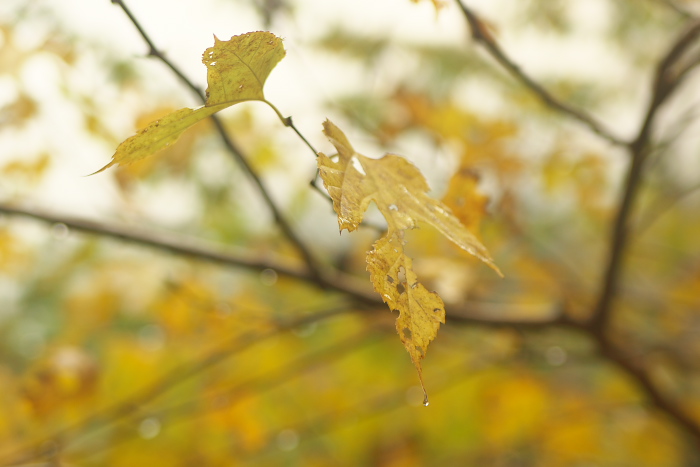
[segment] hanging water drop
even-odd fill
[[[429,406],[429,401],[428,397],[427,392],[424,392],[423,406],[425,406],[425,407]]]

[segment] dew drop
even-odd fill
[[[70,232],[68,227],[62,223],[54,223],[51,228],[51,233],[54,238],[61,240],[67,238]]]
[[[259,277],[262,284],[266,286],[272,286],[276,284],[278,279],[278,275],[275,270],[268,268],[261,271]]]
[[[558,346],[554,346],[547,349],[545,355],[547,362],[552,366],[560,366],[566,363],[567,358],[567,354],[565,350]]]
[[[162,349],[164,347],[166,339],[166,335],[163,328],[155,324],[148,324],[141,327],[138,331],[138,337],[139,343],[145,350],[155,352]]]
[[[139,435],[144,439],[153,439],[160,433],[161,429],[161,424],[159,420],[155,418],[151,417],[143,420],[140,424],[138,428]]]
[[[299,444],[300,438],[298,432],[294,430],[290,429],[284,429],[278,433],[276,440],[278,448],[283,451],[291,451],[295,449]]]
[[[427,393],[425,393],[424,396],[423,402],[423,406],[427,407],[430,404]]]

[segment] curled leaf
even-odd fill
[[[318,167],[325,186],[332,197],[340,228],[352,231],[358,227],[370,202],[374,201],[387,222],[389,231],[412,229],[419,220],[430,224],[461,248],[480,259],[502,276],[486,248],[459,220],[443,203],[428,196],[429,187],[424,177],[414,165],[400,156],[388,154],[379,159],[371,159],[356,152],[340,129],[328,120],[324,123],[324,133],[338,150],[338,160],[334,161],[324,154],[319,154]],[[353,161],[357,161],[364,173],[355,168]]]
[[[416,167],[400,156],[389,154],[379,159],[372,159],[357,153],[341,130],[328,120],[324,124],[324,132],[338,152],[338,159],[334,160],[321,153],[317,160],[320,174],[333,201],[340,229],[355,230],[359,225],[370,202],[374,201],[389,225],[387,233],[377,241],[367,256],[367,267],[375,289],[392,310],[400,312],[396,322],[397,331],[416,368],[423,387],[421,360],[425,357],[428,345],[435,337],[441,323],[445,321],[444,303],[436,293],[428,291],[418,280],[412,266],[412,260],[404,251],[404,232],[415,227],[417,222],[425,222],[433,226],[453,242],[484,262],[501,275],[485,247],[454,215],[444,204],[427,196],[429,188],[425,179]]]
[[[429,344],[436,336],[441,323],[445,323],[445,312],[444,303],[437,293],[428,291],[419,281],[413,269],[412,259],[404,253],[403,230],[394,231],[379,239],[367,255],[367,268],[376,291],[380,294],[391,310],[399,313],[396,322],[396,330],[416,369],[425,393],[421,361],[425,356]]]

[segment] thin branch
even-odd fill
[[[376,417],[383,416],[400,409],[410,407],[406,402],[406,390],[404,387],[375,394],[348,408],[338,409],[318,415],[311,419],[306,418],[298,422],[294,428],[299,435],[300,442],[307,441],[346,426],[359,423]],[[478,362],[460,362],[447,368],[439,375],[431,386],[431,394],[440,394],[475,377],[481,369],[491,367],[498,363],[490,359],[485,359]],[[254,460],[255,465],[265,465],[264,461],[260,459],[274,451],[272,443],[270,442],[243,460]],[[275,440],[274,436],[267,435],[266,439]]]
[[[653,125],[659,110],[677,88],[685,74],[673,75],[672,68],[700,34],[700,21],[696,21],[677,39],[658,65],[652,89],[652,96],[642,124],[635,139],[628,145],[631,161],[612,231],[607,265],[600,287],[597,303],[590,321],[597,333],[603,333],[607,326],[621,277],[622,262],[627,248],[631,224],[630,219],[641,184],[644,164],[651,149],[649,144]]]
[[[273,215],[275,221],[284,235],[296,248],[301,255],[310,271],[315,276],[321,276],[320,267],[308,248],[296,234],[274,201],[262,182],[248,162],[240,149],[229,136],[218,116],[212,114],[211,118],[226,148],[256,187]],[[154,44],[139,22],[122,0],[112,0],[112,3],[118,5],[126,14],[150,49],[148,55],[157,58],[176,74],[181,81],[200,98],[201,102],[206,103],[205,94],[174,65]]]
[[[243,268],[258,271],[269,269],[274,270],[278,275],[300,280],[327,290],[339,292],[349,297],[358,305],[364,305],[367,312],[386,307],[378,294],[371,290],[367,284],[354,276],[339,272],[318,278],[312,276],[306,271],[271,254],[267,254],[262,257],[234,251],[229,248],[225,250],[186,237],[140,230],[132,227],[124,227],[59,215],[35,208],[22,208],[6,204],[0,203],[0,213],[13,216],[26,217],[50,224],[62,224],[73,230],[120,240],[191,258],[195,260],[212,262],[226,266]],[[454,303],[447,303],[448,323],[489,327],[540,328],[550,326],[568,326],[572,324],[565,309],[560,306],[544,317],[523,319],[507,318],[522,311],[522,305],[476,301],[468,301],[460,304]]]
[[[152,418],[159,420],[164,430],[172,427],[180,423],[190,422],[195,419],[217,411],[228,409],[244,400],[251,394],[259,396],[280,386],[308,372],[330,364],[359,349],[377,340],[377,329],[366,330],[324,348],[315,350],[292,360],[267,373],[255,376],[235,384],[225,389],[218,390],[187,401],[183,401],[169,406],[152,409],[144,409],[143,413]],[[133,440],[133,428],[123,437],[116,439],[112,439],[108,446],[103,443],[98,447],[90,448],[88,454],[80,458],[80,462],[87,462],[96,455],[102,455],[106,452],[121,448],[126,443]],[[125,419],[121,422],[129,427],[133,420]],[[140,413],[133,416],[144,416]]]
[[[561,101],[553,95],[528,75],[508,57],[486,28],[483,22],[473,10],[465,4],[463,0],[455,0],[466,19],[470,27],[472,38],[486,49],[492,57],[518,81],[533,92],[540,100],[553,109],[569,116],[586,126],[599,136],[616,145],[626,145],[624,141],[613,134],[601,123],[592,116],[583,111]]]
[[[315,350],[282,365],[273,371],[266,374],[257,376],[231,386],[189,401],[182,401],[167,407],[160,408],[149,414],[158,418],[167,418],[171,420],[175,417],[181,417],[185,415],[192,415],[193,410],[198,410],[200,415],[227,407],[247,394],[254,394],[259,395],[312,370],[325,366],[377,340],[378,333],[376,329],[366,330],[319,350]],[[206,406],[202,408],[203,401],[209,401]]]
[[[676,2],[672,0],[654,0],[658,3],[670,9],[687,19],[690,19],[696,16],[693,13],[681,6]]]
[[[627,146],[631,156],[631,161],[618,211],[614,222],[609,259],[597,303],[589,323],[577,323],[564,318],[562,324],[579,329],[598,342],[603,356],[615,363],[631,377],[659,410],[667,415],[692,436],[696,441],[700,441],[700,424],[690,418],[659,391],[647,374],[628,359],[608,342],[605,331],[620,277],[622,261],[628,238],[628,223],[640,187],[644,162],[650,150],[649,143],[653,123],[661,106],[667,100],[696,63],[694,62],[673,75],[672,68],[700,33],[700,23],[696,20],[677,40],[658,65],[650,103],[635,141],[627,143],[616,137],[590,116],[559,101],[522,71],[501,49],[488,32],[477,15],[460,0],[456,0],[470,26],[474,40],[482,44],[499,63],[524,85],[530,89],[544,102],[551,107],[576,119],[613,144]]]
[[[146,230],[131,226],[127,227],[76,218],[69,216],[52,213],[41,209],[15,206],[8,204],[0,203],[0,212],[8,215],[32,218],[50,224],[62,224],[73,230],[121,240],[150,247],[156,249],[202,260],[232,266],[261,271],[265,269],[272,269],[279,275],[308,281],[312,280],[310,274],[302,268],[282,259],[269,254],[262,256],[255,256],[242,251],[235,251],[229,247],[225,250],[205,244],[201,241],[169,233],[156,233],[152,229]]]
[[[54,447],[59,439],[62,449],[70,439],[79,436],[85,429],[90,428],[90,434],[105,428],[126,417],[131,416],[141,411],[144,405],[169,391],[174,387],[216,365],[236,354],[262,341],[286,331],[335,316],[348,311],[348,307],[338,307],[317,312],[280,323],[272,329],[256,333],[251,333],[225,343],[196,361],[177,366],[129,398],[100,411],[92,413],[88,417],[41,440],[32,443],[0,460],[2,466],[8,467],[34,460],[49,457],[55,454]]]
[[[635,230],[638,236],[646,231],[662,217],[685,198],[697,193],[700,189],[700,183],[696,183],[696,184],[668,196],[667,198],[659,200],[654,208],[649,210],[644,217],[639,220],[636,225]]]
[[[353,276],[337,271],[329,271],[321,276],[314,276],[309,271],[269,253],[262,256],[255,256],[239,251],[234,251],[230,248],[223,250],[186,237],[143,230],[132,227],[125,227],[59,215],[35,208],[21,207],[0,203],[0,213],[15,216],[27,217],[51,224],[63,224],[70,229],[117,239],[154,248],[160,250],[186,256],[194,259],[212,262],[224,265],[260,271],[270,269],[283,276],[298,279],[323,289],[332,289],[350,296],[358,303],[373,306],[383,305],[381,299],[364,282]]]
[[[631,358],[626,356],[618,347],[614,346],[603,335],[599,335],[597,340],[599,351],[603,357],[617,366],[633,380],[653,406],[666,416],[692,438],[692,443],[696,448],[700,446],[700,422],[690,417],[686,411],[672,401],[669,397],[662,393],[646,370]]]
[[[8,215],[29,217],[52,224],[61,223],[74,230],[115,238],[190,257],[197,260],[212,261],[220,264],[257,270],[272,269],[281,275],[316,284],[319,279],[312,276],[307,272],[271,258],[255,258],[238,253],[224,252],[169,235],[137,232],[134,230],[49,214],[38,210],[21,209],[0,204],[0,212]],[[503,303],[493,304],[478,302],[469,302],[462,304],[448,304],[447,325],[462,325],[492,328],[511,328],[525,330],[534,330],[555,327],[563,327],[582,331],[595,340],[603,343],[607,356],[611,351],[611,346],[604,340],[604,335],[596,332],[590,323],[582,323],[572,320],[564,308],[560,307],[556,309],[547,317],[536,319],[520,319],[493,317],[508,315],[509,308],[514,306]],[[379,296],[354,277],[338,273],[334,276],[323,276],[323,287],[345,294],[357,304],[370,307],[355,309],[361,312],[370,312],[384,306]],[[660,410],[665,412],[675,420],[679,410],[665,410],[674,405],[653,384],[649,378],[638,370],[632,371],[635,367],[621,356],[620,351],[616,351],[613,360],[634,379],[645,393],[654,395],[650,398]],[[680,419],[679,424],[687,429],[692,436],[700,437],[700,425],[691,425],[687,416]],[[292,327],[300,325],[296,322]]]

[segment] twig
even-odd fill
[[[21,209],[0,204],[0,213],[33,218],[48,223],[61,223],[75,230],[119,239],[186,256],[199,260],[210,261],[229,266],[242,267],[255,270],[274,269],[278,274],[315,284],[321,279],[326,288],[345,294],[358,305],[370,306],[370,308],[356,308],[357,311],[371,311],[384,305],[379,296],[357,281],[354,277],[338,273],[334,276],[315,278],[307,272],[270,258],[260,259],[218,250],[168,235],[145,234],[129,229],[53,215],[37,210]],[[494,318],[494,309],[514,306],[506,304],[489,304],[478,302],[468,302],[460,305],[452,304],[448,305],[447,325],[462,325],[492,328],[513,328],[525,331],[559,327],[574,329],[584,332],[596,341],[604,336],[593,331],[589,324],[573,321],[562,307],[551,316],[539,319]],[[618,365],[634,378],[645,392],[653,391],[655,400],[661,401],[657,406],[675,419],[675,411],[668,412],[665,408],[673,406],[670,401],[657,390],[647,376],[627,370],[635,367],[622,358],[619,353],[615,357],[622,362]],[[700,437],[700,425],[689,429],[692,436]],[[680,424],[688,428],[687,417]]]
[[[326,365],[376,340],[377,336],[377,329],[363,330],[361,332],[322,349],[315,350],[282,365],[275,370],[266,374],[254,377],[224,389],[187,401],[182,401],[167,407],[160,408],[151,414],[159,418],[169,418],[190,414],[195,409],[205,413],[217,410],[221,408],[222,403],[217,401],[225,400],[229,401],[236,400],[238,395],[253,394],[257,395],[272,389],[305,373]],[[203,400],[211,401],[206,407],[202,407]]]
[[[310,419],[306,418],[295,426],[295,430],[299,435],[300,441],[306,441],[317,437],[321,434],[330,432],[350,424],[356,424],[407,407],[405,387],[379,393],[365,399],[351,407],[342,409],[338,408]],[[439,394],[475,377],[482,368],[492,367],[496,362],[484,359],[478,362],[460,362],[447,368],[436,380],[431,388],[431,393]],[[266,465],[270,463],[260,459],[273,451],[271,442],[250,455],[250,460],[254,460],[254,465]],[[275,436],[266,436],[267,440],[274,440]]]
[[[592,116],[583,111],[561,101],[553,95],[528,75],[514,62],[510,59],[487,30],[482,21],[474,11],[465,4],[463,0],[455,0],[470,26],[472,38],[483,46],[495,60],[523,85],[529,89],[542,101],[551,108],[568,115],[586,126],[598,135],[616,145],[625,145],[626,142],[614,135]]]
[[[601,282],[597,303],[591,318],[592,327],[599,333],[603,333],[607,326],[620,279],[622,263],[629,237],[631,215],[641,184],[644,164],[650,151],[649,143],[653,124],[660,108],[673,93],[687,73],[673,74],[673,67],[687,49],[700,34],[700,21],[696,21],[678,38],[658,65],[652,89],[652,96],[642,124],[634,141],[628,144],[631,161],[612,231],[607,266]]]
[[[696,183],[696,184],[678,192],[670,195],[664,200],[659,200],[654,208],[649,210],[637,223],[635,229],[637,236],[646,231],[664,215],[685,198],[694,194],[700,190],[700,183]]]
[[[284,235],[296,248],[301,255],[310,271],[315,276],[322,276],[321,268],[308,248],[296,234],[276,204],[260,179],[242,154],[240,149],[229,136],[217,115],[212,115],[211,118],[226,148],[257,188],[271,212],[275,221]],[[205,94],[190,80],[162,53],[156,48],[153,42],[135,17],[122,0],[111,0],[113,4],[118,5],[126,14],[148,46],[149,50],[148,55],[156,58],[162,62],[191,90],[199,97],[202,102],[206,102]]]
[[[237,341],[226,343],[204,357],[192,363],[183,364],[175,368],[131,397],[101,411],[92,414],[86,418],[43,439],[32,443],[0,460],[1,465],[8,467],[34,460],[44,458],[53,454],[54,440],[61,440],[61,446],[65,447],[67,441],[89,427],[91,433],[107,427],[124,418],[140,411],[143,405],[162,395],[178,384],[199,374],[232,356],[266,339],[285,331],[329,318],[348,311],[348,307],[339,307],[321,311],[280,323],[273,329],[244,336]]]
[[[680,15],[688,19],[693,18],[695,15],[688,10],[682,7],[672,0],[655,0],[656,2],[661,4],[669,8]]]
[[[620,278],[621,266],[628,238],[629,218],[640,187],[644,162],[650,150],[649,145],[652,126],[659,109],[697,63],[697,59],[674,74],[673,68],[700,33],[700,23],[696,19],[677,40],[658,65],[652,92],[652,98],[636,138],[628,143],[616,137],[590,116],[559,101],[521,70],[501,49],[485,28],[478,16],[460,0],[456,0],[470,26],[473,38],[485,47],[492,56],[519,81],[534,92],[547,105],[574,118],[587,126],[596,133],[614,144],[626,146],[632,158],[611,236],[609,260],[602,281],[598,300],[589,322],[579,323],[565,319],[562,324],[579,329],[596,341],[605,357],[615,363],[633,378],[658,409],[675,421],[695,439],[700,441],[700,424],[690,418],[659,391],[646,373],[640,369],[609,343],[605,332]]]
[[[351,353],[376,340],[377,334],[376,330],[365,330],[349,338],[294,359],[267,373],[250,378],[227,388],[206,394],[198,398],[155,409],[144,409],[143,412],[150,418],[155,418],[160,421],[164,429],[174,426],[179,423],[189,422],[197,417],[228,408],[239,403],[251,394],[260,395],[310,371],[329,364]],[[132,438],[123,437],[116,439],[112,438],[108,445],[103,444],[89,449],[89,453],[85,456],[81,456],[80,461],[87,462],[95,456],[117,449],[133,439],[133,430],[128,431]],[[125,419],[121,422],[127,426],[134,421],[130,419]],[[140,414],[130,414],[135,416]]]
[[[674,403],[665,395],[661,392],[648,373],[644,368],[635,363],[630,357],[625,356],[623,351],[612,345],[608,339],[599,334],[597,340],[599,351],[603,357],[616,365],[634,381],[648,399],[660,412],[664,414],[692,438],[692,445],[698,448],[700,445],[700,423],[691,417],[680,407]]]
[[[273,269],[277,274],[301,280],[324,289],[331,289],[350,295],[356,302],[374,306],[382,306],[383,302],[365,283],[352,276],[338,271],[328,272],[321,276],[314,276],[308,271],[269,253],[261,257],[229,249],[223,250],[192,239],[171,234],[147,232],[133,227],[124,227],[54,214],[40,209],[14,206],[0,203],[0,213],[16,216],[27,217],[51,224],[59,223],[75,230],[118,239],[193,258],[229,266],[238,267],[260,271],[266,269]]]
[[[134,227],[126,227],[76,218],[65,215],[60,215],[36,208],[21,207],[0,203],[0,212],[8,215],[32,218],[50,224],[62,224],[70,229],[117,239],[150,247],[156,249],[226,265],[261,271],[265,269],[271,269],[280,275],[308,281],[312,279],[308,272],[289,262],[268,253],[263,257],[256,256],[240,251],[233,251],[230,247],[225,250],[207,245],[200,241],[170,233],[156,233],[152,230],[147,231]]]

